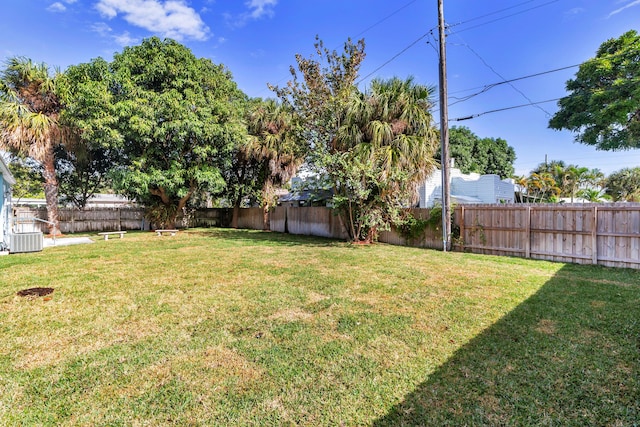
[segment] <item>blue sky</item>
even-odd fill
[[[339,49],[347,38],[365,38],[367,56],[361,69],[362,89],[373,77],[412,76],[420,83],[438,86],[438,61],[436,40],[437,0],[322,0],[318,1],[280,0],[3,0],[3,24],[0,28],[0,61],[16,55],[62,68],[100,56],[108,60],[125,46],[137,44],[144,38],[154,35],[176,38],[198,55],[226,65],[241,89],[250,96],[271,97],[266,84],[286,84],[295,53],[311,56],[315,34],[319,35],[328,47]],[[466,117],[494,110],[558,98],[565,95],[565,83],[578,69],[574,67],[500,85],[467,100],[463,98],[481,91],[487,85],[576,65],[592,57],[600,44],[631,29],[640,30],[640,0],[444,0],[445,20],[451,26],[447,40],[447,52],[451,119]],[[472,119],[449,124],[467,126],[480,137],[501,137],[517,150],[516,174],[526,174],[546,158],[601,169],[607,173],[626,167],[640,166],[640,151],[604,152],[573,142],[572,133],[547,129],[548,119],[557,109],[555,101],[541,104],[481,115]]]

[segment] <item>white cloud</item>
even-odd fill
[[[245,5],[248,9],[248,11],[237,16],[233,16],[227,13],[223,15],[228,24],[233,27],[244,27],[249,20],[256,20],[265,17],[272,17],[274,14],[274,8],[277,4],[278,0],[250,0],[245,2]]]
[[[102,22],[98,22],[91,25],[91,30],[97,33],[102,36],[105,36],[109,35],[112,30],[106,23]]]
[[[47,8],[47,11],[52,12],[62,12],[66,11],[66,7],[60,2],[56,2],[52,4]]]
[[[53,3],[46,9],[47,11],[56,13],[60,12],[64,12],[68,9],[67,8],[64,3],[71,5],[77,2],[77,0],[63,0],[61,1],[57,1]]]
[[[244,4],[251,10],[250,15],[252,19],[258,19],[264,16],[273,16],[273,7],[277,5],[277,0],[250,0]]]
[[[125,21],[133,25],[161,35],[179,40],[185,39],[206,40],[209,35],[209,29],[197,13],[182,0],[99,0],[95,7],[105,18],[112,19],[121,15]]]
[[[113,29],[107,24],[103,22],[97,22],[99,23],[94,23],[91,27],[92,30],[100,35],[100,36],[113,39],[118,45],[123,46],[130,46],[138,43],[139,39],[131,36],[127,30],[121,34],[113,34]]]
[[[577,15],[585,12],[586,11],[585,9],[580,7],[576,7],[569,10],[564,14],[569,15]]]
[[[116,42],[117,43],[121,46],[130,46],[138,43],[138,39],[134,37],[131,37],[129,33],[125,31],[125,32],[119,35],[116,35],[113,37]]]
[[[608,18],[609,18],[629,8],[640,5],[640,0],[634,0],[629,3],[611,12],[608,16]]]

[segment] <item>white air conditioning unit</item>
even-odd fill
[[[10,253],[21,253],[42,251],[44,244],[44,237],[42,232],[31,232],[27,233],[23,233],[9,234],[9,249]]]

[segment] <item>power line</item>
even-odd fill
[[[489,65],[487,61],[468,44],[464,42],[464,46],[468,48],[471,52],[479,58],[481,62],[495,74],[502,79],[507,84],[513,88],[513,89],[519,93],[528,101],[537,108],[544,112],[547,116],[551,116],[551,114],[543,108],[534,104],[532,100],[522,91],[510,82],[490,65]],[[463,39],[459,36],[458,36],[461,40]]]
[[[494,83],[479,87],[463,90],[458,91],[452,93],[458,93],[465,92],[469,90],[482,89],[482,90],[467,96],[461,98],[457,97],[450,97],[450,99],[456,99],[457,101],[450,104],[450,105],[454,105],[458,103],[463,102],[476,96],[486,92],[491,89],[495,87],[513,82],[527,79],[568,69],[577,67],[581,64],[577,64],[536,73],[503,81]]]
[[[574,96],[570,94],[565,95],[565,96],[544,101],[532,102],[525,104],[500,109],[492,110],[481,113],[463,117],[461,118],[453,119],[450,121],[460,121],[472,119],[485,114],[517,108],[528,106],[536,106],[537,104],[541,104],[556,101]],[[596,93],[601,93],[610,89],[594,88],[588,88],[581,91],[581,96],[585,96],[585,94],[589,93],[593,94]],[[633,87],[639,83],[640,83],[640,78],[631,78],[633,79],[628,79],[625,83]]]
[[[456,26],[463,25],[469,22],[471,22],[490,16],[509,10],[519,7],[525,4],[531,3],[539,0],[528,0],[521,3],[505,8],[483,15],[463,21],[460,22],[455,24],[450,25],[449,28],[455,27]]]
[[[450,99],[456,99],[459,101],[449,104],[454,105],[483,93],[492,88],[503,84],[535,77],[560,71],[581,66],[584,62],[583,63],[561,67],[528,75],[486,85],[473,87],[452,92],[452,94],[456,94],[479,89],[481,90],[473,94],[461,98],[452,96]],[[609,59],[624,55],[624,53],[609,54],[606,59]],[[631,79],[629,82],[639,81],[639,79]],[[591,58],[584,61],[589,61],[597,58]]]
[[[364,77],[358,80],[355,84],[359,84],[390,63],[427,36],[436,28],[432,28],[429,32],[423,35],[400,51]],[[538,0],[527,0],[516,5],[499,10],[448,26],[448,29],[489,16],[504,12]],[[454,32],[454,34],[494,22],[500,20],[504,19],[555,3],[561,0],[552,0],[545,3],[505,16],[496,19],[482,24]],[[367,29],[367,30],[389,18],[391,16],[413,3],[412,1],[391,14]]]
[[[372,29],[373,28],[384,22],[401,11],[405,9],[412,4],[418,1],[419,0],[412,0],[399,8],[393,12],[387,15],[383,18],[368,27],[353,37],[357,37],[356,38]]]
[[[557,101],[562,98],[556,98],[554,99],[546,100],[544,101],[532,102],[525,104],[518,105],[514,106],[491,110],[480,113],[475,114],[468,116],[452,119],[449,121],[463,121],[468,120],[492,113],[504,111],[514,109],[531,106],[535,106],[539,104],[547,103]]]
[[[532,7],[521,11],[498,18],[473,26],[451,32],[455,34],[477,28],[505,19],[524,13],[555,3],[561,0],[552,0],[537,6]],[[465,22],[469,22],[475,20],[476,18],[469,20]]]
[[[404,48],[388,60],[368,74],[357,81],[356,85],[360,84],[361,82],[365,80],[390,63],[405,52],[429,35],[428,31],[410,44]]]

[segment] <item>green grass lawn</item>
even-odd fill
[[[251,231],[200,229],[162,237],[149,233],[128,232],[124,239],[97,240],[91,245],[50,248],[41,253],[0,256],[0,426],[290,425],[472,425],[637,426],[640,415],[640,272],[380,245],[356,246],[330,240]],[[30,287],[53,287],[55,292],[47,297],[18,297],[15,292]]]

